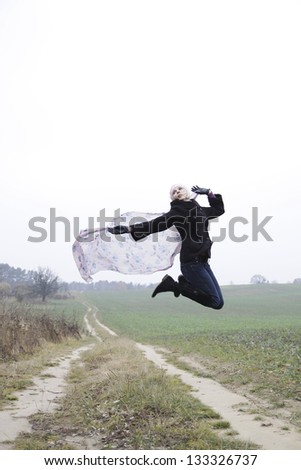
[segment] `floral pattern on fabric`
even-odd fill
[[[163,214],[144,213],[138,212],[128,212],[115,219],[109,225],[92,230],[82,230],[73,245],[72,249],[75,262],[81,276],[85,281],[89,282],[93,281],[92,275],[100,271],[108,270],[115,271],[125,274],[149,274],[159,271],[168,269],[173,265],[175,256],[180,252],[181,246],[181,238],[176,228],[172,227],[162,232],[149,235],[144,239],[138,242],[134,241],[130,234],[118,235],[114,235],[108,232],[107,228],[121,224],[126,225],[132,224],[147,220],[151,220]]]

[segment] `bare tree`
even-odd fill
[[[58,278],[48,267],[45,268],[39,267],[38,270],[33,273],[33,277],[32,292],[33,295],[41,297],[43,302],[46,300],[46,297],[58,291],[59,287]]]

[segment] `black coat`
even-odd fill
[[[208,197],[210,207],[202,207],[193,199],[188,201],[178,200],[172,201],[170,211],[150,221],[136,224],[131,226],[131,235],[135,241],[142,239],[151,234],[165,230],[172,226],[176,227],[181,237],[182,241],[180,256],[180,263],[186,263],[195,259],[207,260],[211,255],[211,248],[212,242],[208,233],[208,223],[209,219],[218,217],[224,213],[224,206],[221,194],[217,194]]]

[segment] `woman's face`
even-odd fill
[[[190,194],[188,190],[185,186],[180,184],[175,184],[177,185],[173,185],[170,190],[170,196],[172,200],[176,200],[174,199],[181,200],[189,200],[190,198]]]

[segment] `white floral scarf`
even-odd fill
[[[116,218],[111,223],[106,226],[91,230],[83,230],[77,238],[72,247],[74,260],[81,276],[85,281],[89,282],[93,281],[92,275],[105,270],[116,271],[125,274],[149,274],[159,271],[168,269],[173,265],[175,256],[180,252],[181,246],[181,238],[176,228],[172,227],[162,232],[152,234],[137,242],[133,240],[130,234],[114,235],[108,232],[108,227],[115,226],[120,224],[120,219]],[[147,220],[151,220],[163,214],[157,214],[137,212],[129,212],[121,215],[123,225],[133,224],[133,221],[140,222]]]

